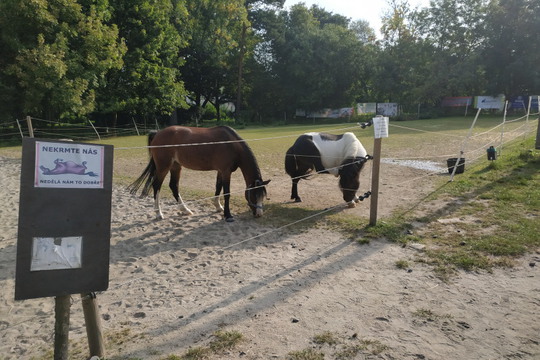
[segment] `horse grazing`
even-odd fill
[[[318,173],[329,173],[339,177],[339,186],[343,194],[343,199],[348,203],[349,207],[355,207],[355,203],[362,199],[355,195],[360,185],[359,176],[364,164],[370,157],[361,143],[353,133],[348,132],[341,135],[335,135],[324,133],[310,132],[300,136],[288,150],[285,159],[285,170],[292,180],[292,187],[291,198],[297,202],[302,201],[298,193],[298,184],[300,180],[308,178],[314,170]]]
[[[136,193],[140,187],[144,184],[141,196],[147,196],[152,186],[154,193],[154,208],[158,219],[164,219],[159,202],[160,189],[166,175],[170,171],[170,179],[169,186],[180,207],[182,213],[192,215],[192,211],[185,205],[178,191],[179,181],[182,167],[202,171],[217,170],[214,204],[217,211],[224,211],[224,216],[227,222],[235,221],[229,209],[231,175],[237,168],[241,169],[247,188],[244,195],[254,216],[259,217],[263,215],[263,201],[266,196],[266,186],[270,181],[263,181],[255,156],[247,144],[231,127],[221,126],[210,128],[201,128],[177,126],[172,126],[159,131],[150,133],[148,137],[150,160],[147,166],[139,178],[128,187],[132,194]],[[222,189],[225,201],[224,208],[218,199]]]

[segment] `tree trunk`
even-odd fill
[[[240,50],[238,64],[238,68],[237,91],[237,96],[235,110],[235,120],[238,122],[240,119],[240,115],[242,99],[242,87],[243,71],[244,59],[246,51],[246,40],[247,26],[244,21],[242,25],[242,30],[240,44]]]

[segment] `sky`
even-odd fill
[[[384,13],[388,8],[387,2],[383,0],[286,0],[285,5],[286,8],[290,8],[290,6],[301,2],[305,3],[307,7],[311,7],[311,5],[315,4],[327,11],[345,16],[353,20],[365,20],[369,22],[370,26],[374,29],[377,34],[380,34],[381,20],[380,20]],[[418,6],[425,7],[429,6],[429,0],[409,0],[409,4],[412,9]]]

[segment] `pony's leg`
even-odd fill
[[[230,184],[231,174],[229,173],[224,176],[222,176],[222,180],[224,196],[224,216],[226,221],[229,222],[233,222],[234,220],[233,216],[231,214],[229,206],[230,194]]]
[[[292,184],[291,199],[294,200],[296,201],[294,202],[302,202],[302,201],[298,194],[298,184],[300,179],[301,178],[297,177],[296,178],[292,180]]]
[[[220,175],[218,171],[216,180],[215,195],[214,199],[213,197],[213,202],[215,207],[218,212],[224,211],[224,209],[220,202],[219,196],[223,187],[223,183]]]
[[[179,204],[179,207],[182,214],[189,215],[193,215],[193,213],[185,204],[179,192],[179,182],[181,171],[181,167],[178,163],[174,163],[170,171],[170,179],[169,186],[176,200]]]

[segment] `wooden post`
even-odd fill
[[[99,140],[101,140],[101,138],[98,131],[97,130],[90,119],[88,119],[88,121],[95,132]]]
[[[370,218],[369,225],[373,226],[376,225],[377,219],[378,200],[379,190],[379,179],[380,167],[382,138],[374,138],[374,148],[372,170],[371,198],[370,207]]]
[[[16,122],[22,139],[24,136],[20,123],[18,119],[16,119]]]
[[[471,136],[476,122],[482,109],[478,107],[477,113],[469,130],[468,134],[466,138],[462,143],[460,152],[458,156],[452,172],[451,175],[449,182],[452,182],[461,159],[463,158],[465,147],[468,141]]]
[[[29,131],[29,137],[33,138],[34,137],[34,133],[32,123],[31,117],[29,116],[26,117],[27,124]]]
[[[381,157],[382,138],[388,137],[389,118],[377,115],[372,121],[374,130],[374,150],[373,154],[372,177],[371,195],[370,212],[370,220],[369,225],[373,226],[376,225],[377,218],[379,187],[379,177]]]
[[[536,149],[540,149],[540,96],[537,97],[538,115],[538,122],[536,140],[535,147]],[[532,101],[532,97],[530,97],[529,100],[530,104]]]
[[[140,136],[140,134],[136,123],[134,117],[132,117],[132,120],[133,122],[138,136]]]
[[[540,119],[539,117],[538,124],[536,138],[535,149],[540,149]]]
[[[94,293],[89,293],[85,294],[81,294],[83,308],[90,354],[90,356],[97,356],[103,359],[104,355],[104,346],[101,325],[96,297]]]
[[[54,350],[54,360],[69,360],[69,333],[70,311],[70,303],[71,299],[70,295],[64,295],[55,297],[55,327]]]
[[[505,126],[506,122],[508,105],[508,101],[506,101],[505,104],[503,119],[501,130],[500,141],[500,143],[498,151],[498,156],[501,157],[503,145],[504,145],[504,141],[503,139],[505,130]]]

